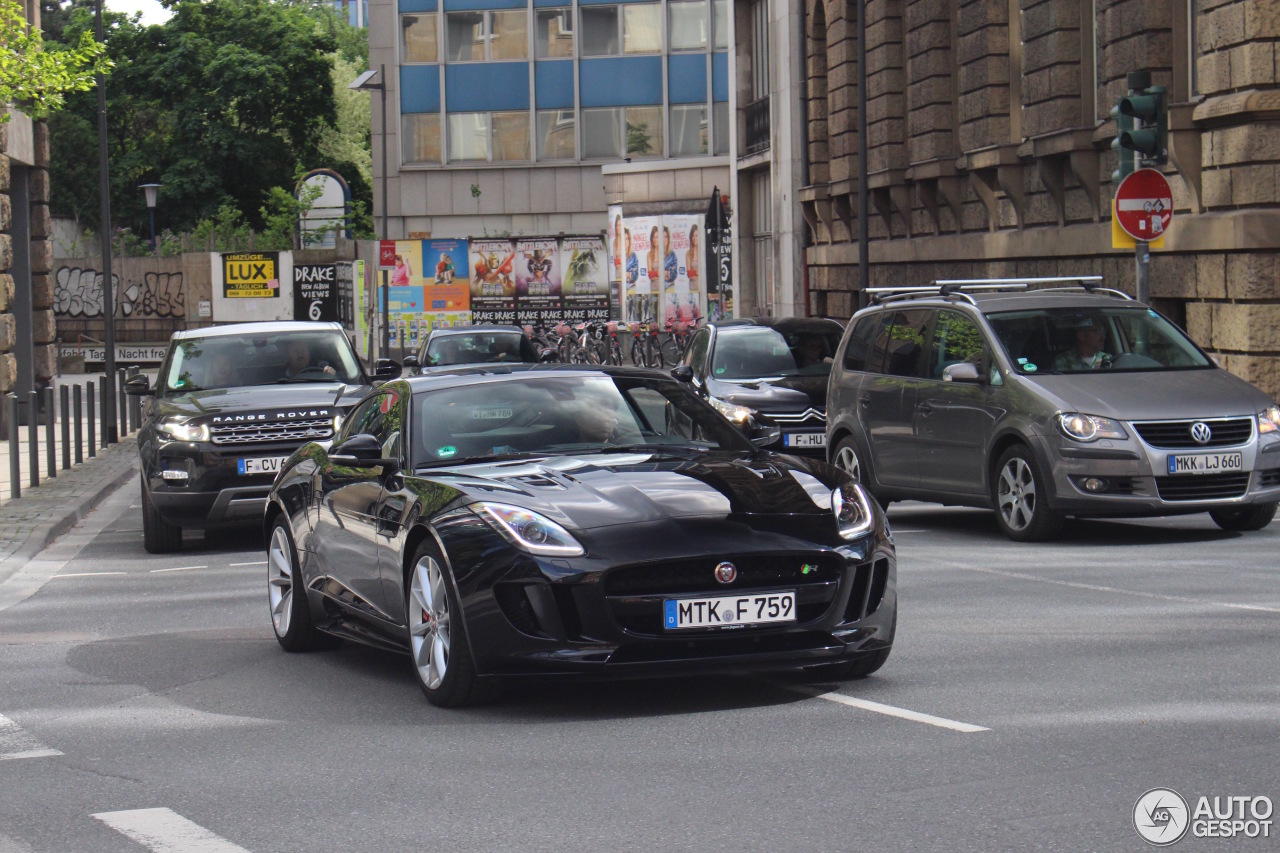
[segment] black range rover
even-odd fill
[[[378,377],[367,375],[339,323],[266,322],[239,324],[175,333],[153,389],[145,377],[134,377],[125,386],[130,394],[146,396],[139,439],[144,540],[148,552],[159,553],[181,549],[183,528],[200,529],[221,524],[260,521],[271,484],[282,462],[298,447],[309,442],[331,440],[345,413],[367,392],[375,379],[399,376],[399,365],[380,361]]]

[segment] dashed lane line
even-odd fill
[[[103,571],[101,572],[83,572],[61,573],[53,575],[53,579],[70,578],[99,577],[112,576],[123,576],[128,573],[121,571]]]
[[[157,853],[249,853],[245,849],[219,836],[168,808],[149,808],[96,813],[93,817],[139,844]]]
[[[820,689],[798,684],[792,684],[766,679],[766,683],[784,689],[866,711],[925,724],[962,733],[973,733],[991,731],[988,728],[858,698],[832,691],[824,691]]]
[[[47,757],[62,755],[60,751],[46,747],[14,722],[3,715],[0,715],[0,761]]]
[[[250,566],[267,565],[266,559],[261,561],[257,561],[233,563],[228,564],[231,567],[239,567]]]
[[[192,570],[207,569],[208,565],[195,565],[191,566],[187,566],[164,568],[149,570],[149,573],[162,573],[188,571]]]

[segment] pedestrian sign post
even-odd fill
[[[1116,190],[1115,199],[1115,214],[1117,223],[1129,236],[1138,241],[1151,241],[1162,237],[1172,221],[1173,214],[1171,189],[1163,174],[1154,169],[1140,169],[1125,177]]]

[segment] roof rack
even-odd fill
[[[1101,275],[1073,276],[935,280],[932,284],[921,286],[868,288],[867,292],[875,303],[880,304],[893,301],[935,297],[955,297],[975,305],[975,300],[967,293],[989,291],[1020,291],[1029,289],[1031,285],[1065,282],[1071,283],[1057,287],[1037,288],[1037,292],[1082,289],[1087,292],[1117,296],[1132,301],[1132,297],[1120,291],[1097,286],[1103,280]]]

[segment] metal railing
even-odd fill
[[[769,149],[771,144],[770,111],[770,104],[768,96],[745,105],[745,136],[744,143],[746,153],[750,154]]]

